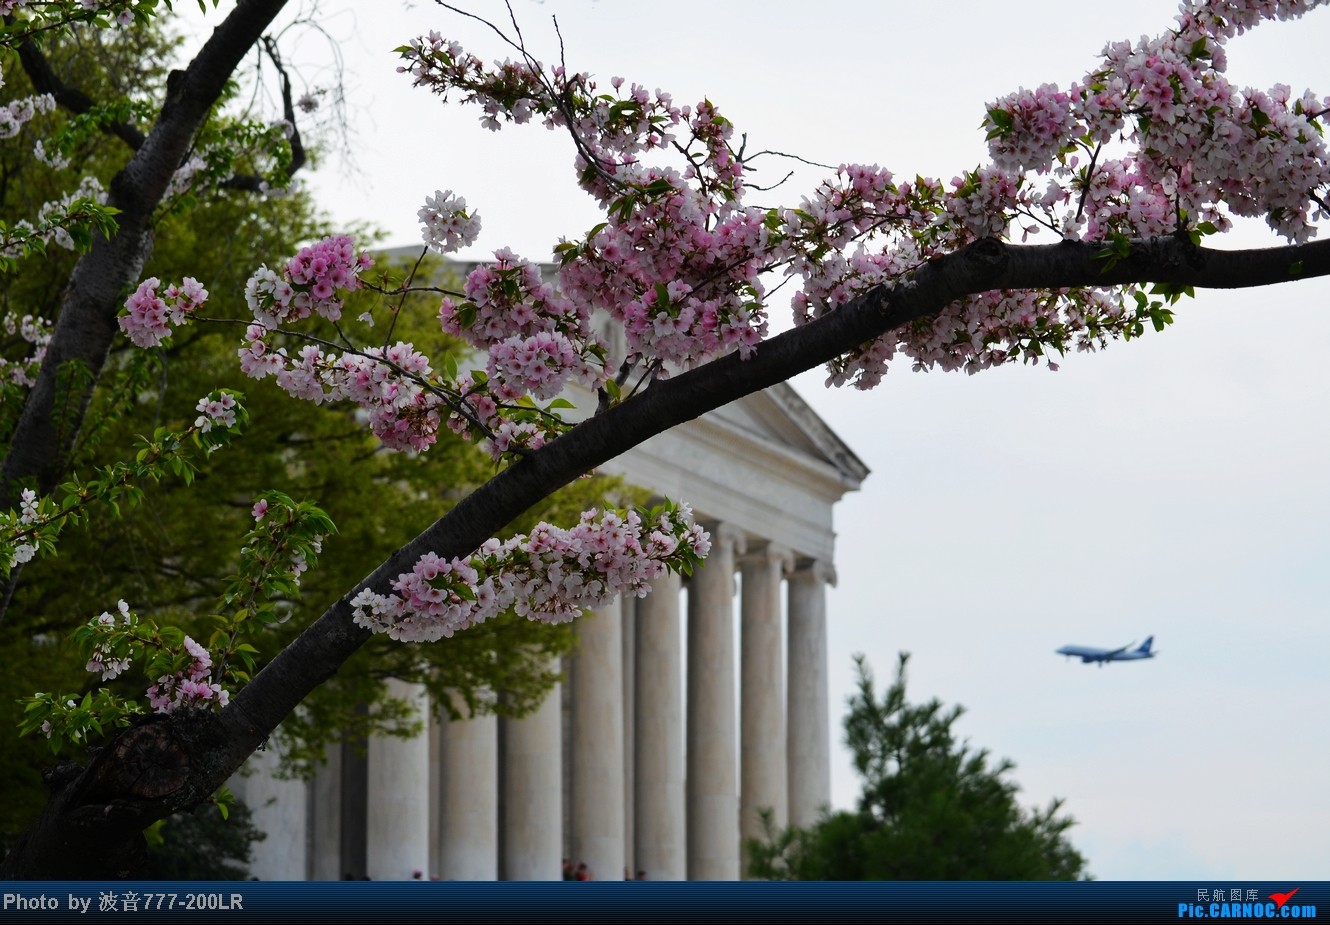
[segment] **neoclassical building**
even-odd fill
[[[428,725],[428,734],[412,739],[374,738],[364,755],[344,746],[310,782],[278,780],[269,773],[277,757],[262,752],[251,761],[255,773],[232,784],[268,837],[255,845],[254,874],[264,879],[410,879],[414,873],[446,880],[559,880],[563,858],[586,864],[595,879],[618,879],[639,869],[651,880],[732,880],[741,877],[741,842],[759,831],[759,809],[771,808],[777,823],[809,824],[830,798],[831,719],[828,698],[825,588],[835,580],[833,506],[867,476],[867,468],[789,386],[781,384],[657,436],[602,468],[661,496],[688,501],[712,534],[712,554],[689,579],[663,578],[646,598],[623,601],[577,620],[577,650],[563,665],[563,681],[535,713],[517,721],[490,716]],[[426,711],[422,693],[400,682],[389,682]]]

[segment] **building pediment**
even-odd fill
[[[847,491],[856,490],[868,473],[868,468],[840,437],[829,427],[789,384],[783,383],[771,388],[736,401],[706,416],[728,430],[748,436],[754,440],[810,462],[816,461],[835,470]]]

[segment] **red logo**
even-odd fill
[[[1278,893],[1270,894],[1268,898],[1274,901],[1281,910],[1285,903],[1301,888],[1296,888],[1286,893]]]

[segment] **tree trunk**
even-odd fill
[[[119,209],[117,234],[109,239],[96,235],[90,250],[79,259],[62,294],[59,315],[40,370],[12,436],[9,450],[0,469],[0,508],[14,508],[23,487],[35,487],[40,495],[49,494],[65,476],[68,457],[117,331],[117,315],[153,250],[152,220],[174,174],[182,164],[194,138],[236,68],[288,0],[240,0],[184,71],[171,72],[166,98],[155,124],[132,158],[111,181],[109,205]],[[15,567],[0,595],[0,623],[3,619],[20,571]],[[30,48],[24,57],[31,70],[46,62]],[[44,74],[34,73],[34,82],[40,85]]]
[[[41,370],[17,425],[0,476],[0,505],[13,506],[21,484],[35,482],[41,493],[48,493],[62,476],[65,458],[78,430],[90,393],[108,354],[117,328],[116,316],[152,251],[152,218],[176,170],[182,165],[193,139],[237,67],[287,0],[242,0],[219,26],[185,70],[171,73],[166,98],[155,125],[127,165],[111,180],[109,204],[120,210],[118,233],[111,239],[96,237],[90,250],[78,261],[62,295],[60,314]],[[91,374],[73,395],[62,395],[56,381],[69,364],[78,364]],[[63,407],[60,415],[53,414],[59,401]]]

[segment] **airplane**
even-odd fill
[[[1097,663],[1101,668],[1105,662],[1135,660],[1152,658],[1158,653],[1151,651],[1154,636],[1149,636],[1138,648],[1133,648],[1129,645],[1116,649],[1107,649],[1091,647],[1068,645],[1056,650],[1057,654],[1080,658],[1083,663]]]

